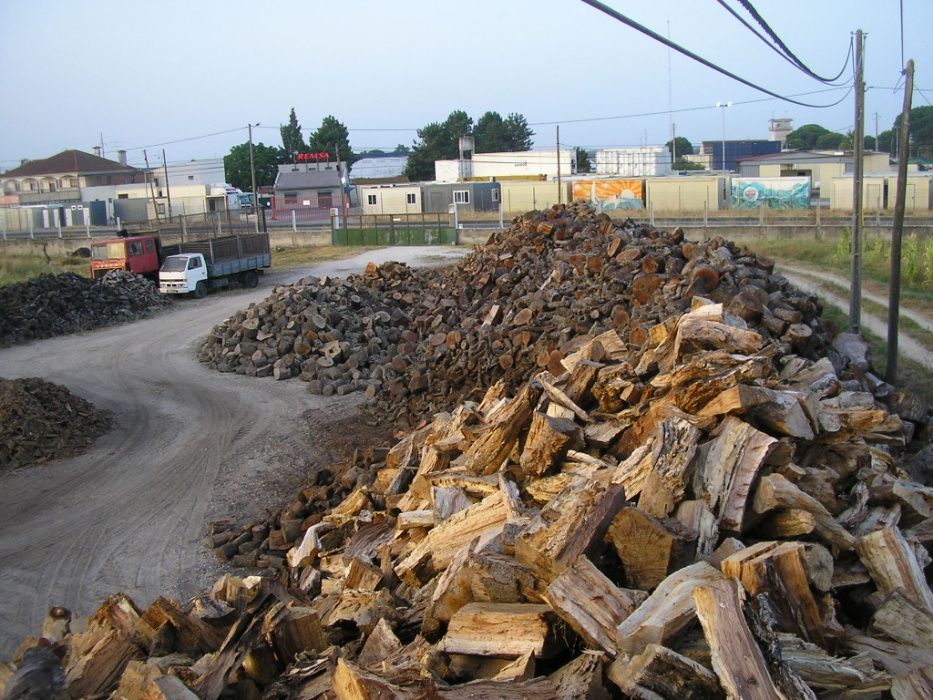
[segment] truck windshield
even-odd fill
[[[96,244],[92,246],[92,258],[96,260],[121,259],[126,258],[125,249],[125,242],[110,242],[106,243]]]
[[[188,258],[185,256],[170,256],[165,259],[160,271],[169,272],[180,272],[186,270]]]

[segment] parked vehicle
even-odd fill
[[[172,244],[162,244],[156,234],[112,239],[92,245],[91,272],[96,279],[113,269],[127,270],[159,280],[159,292],[166,294],[192,294],[202,298],[210,287],[224,287],[235,281],[247,287],[256,287],[262,270],[271,266],[270,246],[268,233],[250,233],[188,241]]]

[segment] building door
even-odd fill
[[[318,195],[318,208],[323,209],[329,209],[333,207],[333,192],[319,192]]]
[[[446,192],[436,191],[430,191],[430,207],[428,211],[432,213],[443,213],[448,209],[445,201],[445,196]]]
[[[89,203],[91,225],[96,226],[107,226],[107,219],[106,202],[98,200],[96,200]]]

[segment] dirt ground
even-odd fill
[[[183,600],[211,583],[222,569],[204,543],[207,522],[226,516],[243,523],[281,505],[315,468],[332,462],[345,440],[333,440],[355,423],[360,395],[327,398],[309,395],[300,381],[277,382],[214,372],[196,362],[194,349],[212,327],[237,310],[266,296],[274,284],[289,282],[308,274],[340,276],[361,270],[370,261],[400,260],[415,265],[446,264],[469,252],[465,249],[415,247],[376,250],[348,259],[266,275],[258,289],[220,291],[203,300],[184,300],[150,319],[73,336],[65,336],[0,350],[0,374],[9,378],[35,376],[61,384],[115,416],[115,428],[80,457],[0,474],[0,659],[7,658],[25,637],[37,634],[49,606],[64,605],[79,615],[89,614],[106,596],[123,590],[143,606],[162,593]]]

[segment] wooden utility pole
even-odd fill
[[[249,141],[249,152],[251,176],[251,181],[253,200],[254,213],[256,217],[255,224],[255,232],[259,234],[259,219],[258,196],[257,192],[255,170],[252,133],[253,124],[248,123]],[[258,122],[256,126],[260,124]]]
[[[862,241],[863,187],[864,133],[864,95],[863,32],[857,29],[855,42],[855,128],[853,149],[854,161],[852,244],[852,255],[849,324],[851,332],[856,333],[860,332]]]
[[[171,221],[172,217],[172,206],[171,202],[169,178],[167,167],[167,163],[165,151],[166,150],[162,149],[163,162],[168,208],[168,220]]]
[[[340,207],[341,217],[343,220],[343,228],[348,230],[348,224],[347,220],[348,214],[348,209],[345,200],[345,194],[343,180],[343,175],[341,172],[339,145],[339,143],[334,143],[337,166],[338,176],[340,180]]]
[[[161,223],[157,206],[154,185],[150,177],[150,168],[146,149],[143,150],[146,169],[146,179],[148,183],[155,216],[158,225],[162,224]]]
[[[558,204],[562,204],[561,174],[561,166],[560,143],[559,125],[556,125],[556,132],[557,166],[558,201]]]
[[[897,381],[899,310],[901,271],[901,258],[903,227],[905,215],[907,174],[909,155],[909,117],[911,112],[914,71],[914,63],[912,59],[907,61],[904,71],[905,81],[903,107],[899,129],[898,170],[895,205],[892,230],[891,268],[889,288],[886,381],[893,384]]]

